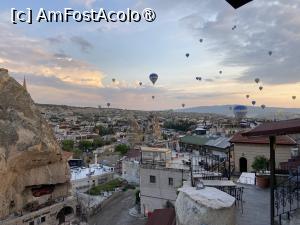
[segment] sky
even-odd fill
[[[255,0],[236,10],[231,7],[225,0],[56,0],[1,0],[0,5],[0,66],[8,69],[11,76],[21,83],[26,76],[28,90],[34,100],[39,103],[81,106],[105,107],[107,102],[111,103],[111,107],[129,109],[156,110],[180,108],[183,102],[188,107],[208,105],[237,104],[249,105],[254,100],[260,105],[283,107],[300,107],[300,1],[290,0]],[[151,23],[146,22],[134,23],[74,23],[54,23],[12,24],[10,20],[12,7],[22,11],[30,7],[35,13],[41,8],[58,11],[68,7],[79,11],[103,8],[107,10],[125,10],[129,9],[141,11],[145,8],[152,8],[156,13],[156,20]],[[149,81],[150,73],[157,73],[159,77],[155,86]],[[259,85],[254,82],[254,78],[260,78]],[[197,76],[202,77],[202,81],[196,81]],[[299,97],[295,100],[291,99],[294,95]],[[259,86],[263,86],[263,90],[259,91]],[[191,54],[187,59],[186,53]],[[138,82],[144,83],[141,87]],[[114,77],[116,82],[111,82]],[[245,98],[248,93],[250,98]],[[271,57],[268,52],[272,51]]]

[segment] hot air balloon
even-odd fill
[[[158,75],[154,73],[153,73],[149,75],[149,78],[153,84],[154,85],[158,79]]]
[[[185,106],[184,102],[182,105],[183,109]]]
[[[274,53],[271,51],[268,52],[269,56],[270,56]]]
[[[261,81],[260,80],[259,78],[256,78],[255,81],[257,84]]]
[[[203,39],[200,39],[199,42],[202,43],[203,41]]]
[[[253,100],[252,103],[253,107],[256,103],[256,101]]]
[[[142,82],[139,82],[139,85],[142,86]]]
[[[235,9],[239,8],[248,3],[252,1],[253,0],[237,0],[239,1],[235,0],[225,0]]]
[[[260,86],[259,89],[261,92],[263,90],[263,86]]]
[[[109,108],[111,104],[109,103],[107,103],[107,107]]]
[[[155,96],[152,96],[153,101],[155,98]]]
[[[296,96],[292,96],[292,99],[295,100],[296,98]]]
[[[113,77],[112,82],[115,83],[116,79],[114,78]]]
[[[185,56],[188,58],[190,56],[189,52],[188,54],[187,52]]]
[[[248,111],[247,107],[243,105],[236,105],[235,107],[234,105],[233,112],[234,114],[236,119],[238,120],[242,120],[246,115]]]
[[[267,108],[266,107],[266,105],[262,104],[261,107],[263,109]]]
[[[246,98],[249,99],[250,97],[250,95],[246,95]]]

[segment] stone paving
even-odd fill
[[[237,208],[236,217],[236,225],[269,225],[270,223],[270,189],[261,189],[253,185],[238,185],[244,187],[243,202],[243,214],[240,206]]]

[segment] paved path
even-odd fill
[[[240,208],[237,208],[236,217],[236,224],[239,225],[269,225],[270,223],[270,189],[261,189],[253,185],[238,185],[244,187],[244,192],[243,197],[244,201],[243,205],[244,209],[242,215]]]
[[[118,196],[106,205],[105,206],[101,212],[89,219],[89,225],[145,225],[146,221],[145,219],[142,219],[130,216],[128,212],[130,208],[134,207],[135,197],[135,193],[133,190],[129,190],[125,192]]]

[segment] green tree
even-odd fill
[[[75,159],[81,159],[83,155],[83,153],[80,149],[76,149],[72,152],[74,152],[73,157]]]
[[[79,142],[79,149],[83,151],[88,150],[93,148],[93,142],[88,140],[83,140]]]
[[[124,155],[129,151],[130,147],[125,144],[120,144],[115,147],[115,151],[121,153],[121,155]]]
[[[252,167],[256,172],[263,171],[267,170],[268,168],[269,161],[268,160],[266,157],[261,155],[262,156],[256,156],[252,164]]]
[[[104,146],[105,144],[104,140],[101,138],[97,138],[93,140],[93,147],[96,148]]]
[[[69,151],[69,152],[73,151],[74,145],[74,141],[72,140],[63,140],[61,144],[62,144],[62,149],[65,151]]]

